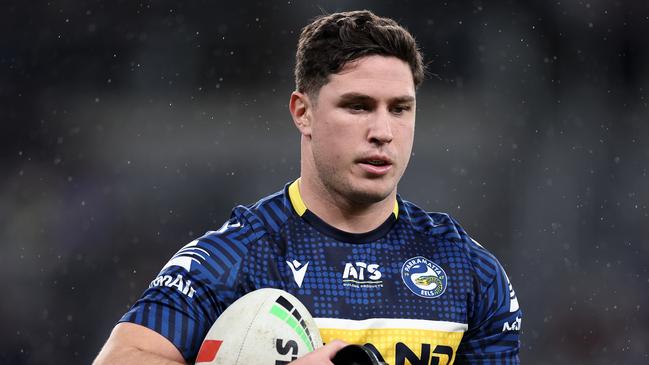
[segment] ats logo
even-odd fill
[[[364,262],[356,262],[354,263],[346,263],[343,274],[343,285],[347,287],[360,288],[375,288],[384,287],[381,279],[382,274],[379,270],[379,264],[368,264]]]

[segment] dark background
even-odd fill
[[[411,165],[400,185],[399,193],[429,210],[450,212],[479,241],[498,256],[514,284],[524,312],[521,358],[525,364],[645,364],[649,362],[649,175],[649,1],[633,1],[348,1],[342,2],[252,1],[94,1],[2,1],[0,20],[0,262],[1,291],[0,364],[90,364],[114,324],[177,249],[205,231],[220,227],[236,204],[250,204],[299,176],[299,138],[287,110],[297,34],[310,19],[323,12],[368,8],[403,23],[418,39],[432,74],[419,90],[416,140]]]

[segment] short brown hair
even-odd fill
[[[379,17],[367,10],[361,10],[320,16],[305,27],[300,36],[296,55],[295,78],[297,91],[316,96],[321,87],[327,83],[329,75],[338,72],[349,62],[368,55],[375,55],[394,56],[408,63],[413,75],[415,87],[420,85],[424,77],[424,71],[423,58],[414,38],[409,32],[393,20],[388,18]]]

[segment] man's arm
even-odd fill
[[[166,338],[154,331],[143,326],[131,323],[119,323],[115,327],[106,343],[93,363],[93,365],[103,365],[114,364],[127,365],[131,364],[146,365],[182,365],[186,364],[179,350]]]
[[[179,350],[166,338],[154,331],[139,325],[125,322],[116,325],[106,343],[92,365],[106,365],[113,364],[128,365],[132,364],[143,365],[182,365],[186,364]],[[348,344],[338,339],[320,348],[291,363],[293,365],[328,365],[332,364],[331,360],[338,351]]]
[[[464,335],[458,348],[455,363],[459,365],[473,364],[511,365],[520,363],[519,357],[520,343],[519,339],[520,333],[522,314],[515,292],[503,268],[495,257],[474,241],[476,245],[471,248],[476,268],[475,278],[479,278],[476,287],[480,288],[473,299],[468,331]]]

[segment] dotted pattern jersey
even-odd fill
[[[393,214],[376,230],[362,234],[350,234],[329,226],[306,208],[299,194],[298,180],[252,206],[234,208],[231,219],[218,230],[209,232],[180,249],[163,268],[143,295],[123,317],[121,321],[137,323],[157,331],[176,345],[188,362],[194,361],[202,341],[211,326],[228,305],[245,294],[258,288],[273,287],[288,291],[302,301],[316,320],[325,343],[336,338],[368,346],[384,361],[392,365],[421,364],[518,364],[521,312],[511,284],[497,259],[469,237],[456,221],[446,214],[425,212],[413,204],[398,197]]]

